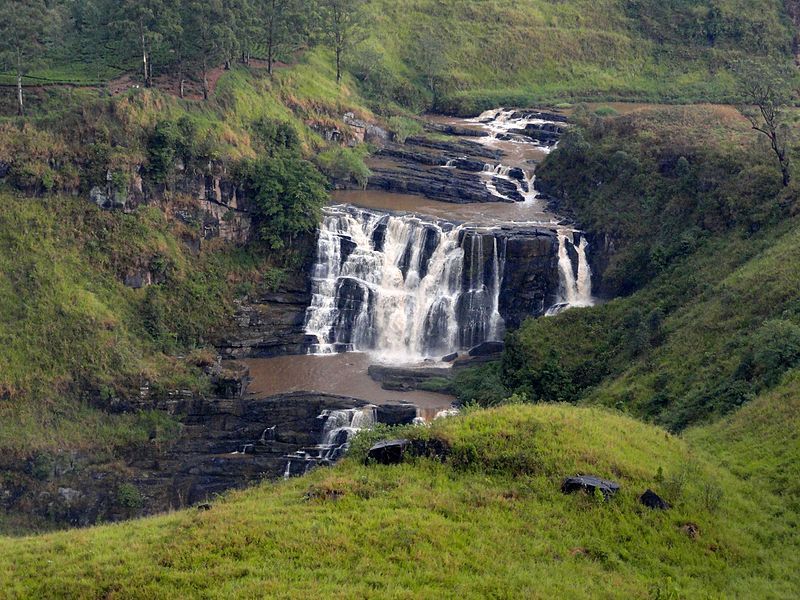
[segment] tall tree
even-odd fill
[[[786,121],[786,110],[791,98],[791,82],[794,74],[778,68],[751,61],[738,64],[739,88],[743,103],[739,110],[751,123],[752,129],[766,136],[770,143],[771,150],[775,155],[781,171],[783,186],[789,186],[791,179],[791,167],[788,147],[792,129]]]
[[[163,39],[165,8],[165,0],[122,0],[116,4],[116,12],[112,15],[111,28],[120,33],[127,36],[129,40],[138,50],[142,63],[142,74],[145,87],[150,87],[152,83],[153,66],[152,61],[152,47]]]
[[[335,54],[336,74],[337,83],[341,82],[342,70],[342,60],[346,53],[361,40],[364,33],[364,26],[363,7],[366,0],[321,0],[320,6],[323,20],[323,30]]]
[[[40,60],[45,44],[45,35],[51,22],[52,13],[48,9],[43,0],[10,0],[3,8],[3,15],[0,21],[0,63],[13,70],[16,74],[18,115],[25,116],[25,107],[23,89],[23,77]]]
[[[201,79],[204,99],[208,99],[210,92],[210,86],[208,78],[209,69],[221,60],[228,60],[232,41],[235,37],[233,16],[227,4],[222,0],[186,0],[183,13],[185,19],[183,29],[184,36],[189,40],[193,50],[192,58]]]
[[[268,74],[272,76],[277,55],[293,42],[301,29],[303,17],[303,6],[296,0],[261,0],[262,15],[264,34],[267,48]]]

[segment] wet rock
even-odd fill
[[[389,465],[397,464],[401,463],[406,452],[409,448],[411,444],[410,440],[404,439],[397,439],[393,440],[388,440],[380,442],[371,447],[367,456],[366,462],[376,462],[380,464]]]
[[[598,489],[606,499],[617,493],[620,488],[619,483],[593,476],[577,476],[573,477],[568,477],[562,482],[561,491],[566,494],[573,493],[579,491],[585,491],[589,493],[593,493]]]
[[[418,389],[422,383],[432,379],[450,378],[452,374],[450,369],[437,367],[395,367],[383,365],[371,365],[368,369],[369,376],[375,381],[380,382],[383,389],[399,391],[409,391]]]
[[[670,508],[670,505],[653,491],[648,488],[639,498],[640,503],[649,508],[657,510],[666,510]]]
[[[447,363],[449,363],[455,361],[459,356],[458,352],[453,352],[455,353],[452,353],[442,357],[441,361]]]
[[[415,405],[411,404],[387,404],[377,406],[376,413],[376,422],[392,426],[412,424],[417,415],[417,409]]]
[[[470,349],[468,353],[471,357],[485,356],[503,353],[504,347],[505,347],[504,342],[496,341],[487,341],[489,342],[484,342]]]
[[[427,130],[448,135],[468,137],[488,137],[489,135],[487,131],[471,127],[452,124],[430,123],[426,123],[425,126]]]

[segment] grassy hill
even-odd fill
[[[520,105],[569,99],[628,99],[670,101],[722,100],[734,96],[733,81],[728,70],[733,62],[745,56],[768,56],[783,62],[790,56],[794,31],[782,3],[776,0],[745,2],[738,0],[685,1],[617,0],[556,2],[495,0],[490,2],[417,0],[401,2],[374,0],[369,3],[369,39],[352,54],[350,69],[373,95],[385,100],[393,99],[409,105],[433,103],[437,109],[470,114],[499,105]]]
[[[207,511],[191,510],[141,521],[32,538],[0,539],[0,581],[7,597],[129,597],[134,598],[263,596],[300,598],[323,595],[327,597],[618,597],[622,598],[733,597],[775,598],[792,596],[800,584],[793,560],[800,542],[793,529],[799,515],[773,490],[743,479],[735,464],[746,459],[747,445],[724,444],[729,468],[715,466],[716,440],[741,436],[743,420],[692,433],[691,443],[624,416],[602,410],[555,405],[517,406],[475,412],[405,434],[444,441],[450,448],[446,462],[420,458],[396,467],[362,465],[366,438],[352,456],[336,468],[317,470],[310,476],[229,495]],[[608,503],[583,494],[567,496],[558,491],[562,476],[582,472],[610,477],[622,483],[621,492]],[[674,503],[670,511],[655,512],[638,504],[638,496],[649,486]],[[766,435],[766,443],[780,444],[782,429],[746,427],[749,436]],[[766,460],[757,468],[765,477],[780,470],[781,460]],[[700,530],[696,536],[686,534],[687,523]],[[796,428],[796,410],[790,417]]]
[[[761,57],[784,63],[791,61],[795,32],[790,15],[795,5],[777,0],[613,0],[554,2],[543,0],[512,1],[440,0],[370,0],[365,3],[362,31],[355,37],[357,42],[345,57],[347,70],[354,75],[372,106],[381,111],[437,109],[450,112],[473,113],[499,105],[524,105],[547,101],[606,99],[672,102],[725,101],[736,96],[730,67],[741,58]],[[138,56],[133,47],[126,53],[112,37],[68,29],[42,58],[40,69],[32,71],[24,82],[32,87],[47,84],[102,85],[128,71],[136,72]],[[329,62],[333,59],[322,51],[325,32],[313,30],[306,41]],[[159,73],[168,76],[175,53],[163,50],[157,58]],[[0,83],[5,83],[9,114],[13,114],[13,74],[0,74]],[[264,57],[263,40],[256,36],[246,42]]]

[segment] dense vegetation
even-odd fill
[[[463,374],[459,383],[463,398],[493,405],[512,394],[531,401],[552,400],[605,404],[677,430],[731,412],[780,382],[785,374],[800,365],[800,329],[796,293],[800,275],[791,250],[797,243],[797,187],[782,187],[780,170],[759,138],[736,113],[724,108],[645,109],[623,117],[577,117],[580,124],[539,170],[540,181],[594,234],[594,243],[611,249],[601,288],[616,299],[591,309],[569,311],[555,318],[530,321],[507,338],[508,346],[502,364],[488,366],[483,372]]]
[[[277,60],[291,60],[297,50],[327,48],[337,81],[351,73],[374,108],[382,111],[427,109],[468,112],[503,104],[521,105],[546,100],[598,98],[683,101],[733,98],[736,92],[730,69],[742,57],[762,57],[789,64],[795,41],[793,2],[725,0],[684,1],[622,0],[551,2],[540,0],[522,3],[500,0],[490,2],[411,0],[400,3],[387,0],[296,0],[197,2],[190,0],[156,0],[121,2],[86,0],[48,2],[11,2],[6,35],[0,36],[0,61],[5,60],[8,84],[74,83],[84,85],[100,84],[125,72],[134,72],[142,85],[167,87],[180,96],[195,93],[208,98],[213,83],[211,73],[219,64],[252,63],[255,56],[266,61],[269,72],[274,73]]]
[[[363,465],[364,438],[352,456],[334,469],[320,469],[306,477],[232,494],[206,511],[192,510],[136,522],[24,539],[0,540],[0,581],[9,597],[52,596],[159,598],[178,597],[400,597],[607,597],[632,598],[727,597],[779,598],[792,596],[800,584],[794,562],[798,548],[796,503],[788,506],[780,486],[761,487],[760,481],[777,477],[786,461],[797,460],[797,444],[774,457],[764,451],[758,465],[748,460],[749,436],[762,436],[767,447],[781,447],[787,427],[797,428],[797,411],[784,411],[787,425],[772,430],[769,411],[777,398],[769,397],[757,411],[765,425],[751,428],[746,419],[722,423],[713,430],[693,432],[691,444],[635,420],[604,411],[556,405],[504,407],[401,432],[417,438],[442,440],[450,449],[446,462],[424,458],[393,467]],[[559,491],[562,476],[577,472],[591,472],[612,476],[623,484],[621,492],[608,503],[585,494],[566,496]],[[668,512],[653,511],[638,504],[638,495],[651,486],[674,505]]]
[[[164,597],[297,596],[448,596],[791,597],[800,586],[793,559],[797,555],[800,341],[798,187],[783,178],[766,144],[733,109],[706,106],[644,109],[627,115],[577,106],[572,130],[537,173],[538,181],[608,254],[598,290],[614,301],[529,322],[508,337],[503,361],[460,374],[456,386],[463,400],[494,407],[428,427],[365,434],[344,464],[301,479],[230,495],[205,512],[188,511],[123,525],[0,542],[0,589],[9,596]],[[20,460],[78,449],[103,455],[175,433],[170,418],[145,410],[111,414],[147,388],[154,394],[207,390],[208,338],[232,313],[235,300],[271,287],[298,264],[296,239],[316,225],[328,178],[366,182],[365,148],[328,143],[332,130],[354,141],[343,114],[384,116],[398,140],[421,131],[409,114],[431,108],[464,114],[497,105],[586,99],[729,100],[738,91],[730,67],[746,56],[789,65],[793,49],[795,3],[769,0],[432,1],[348,1],[35,0],[7,3],[0,29],[0,167],[5,184],[0,198],[0,452]],[[204,239],[198,220],[174,218],[192,203],[187,181],[228,176],[251,194],[255,236],[240,246]],[[366,445],[388,434],[435,440],[448,449],[446,460],[420,458],[394,468],[362,465]],[[610,502],[558,492],[562,476],[587,471],[621,481],[622,493]],[[98,190],[123,203],[139,184],[150,203],[110,213],[85,200]],[[674,505],[667,513],[647,511],[636,499],[649,486]],[[129,281],[146,275],[152,284],[140,289]]]

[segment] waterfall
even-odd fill
[[[352,439],[359,430],[373,428],[376,422],[376,408],[373,404],[361,408],[334,410],[325,410],[317,418],[324,421],[321,440],[319,444],[310,448],[305,448],[286,456],[287,462],[284,472],[284,478],[304,474],[310,469],[321,464],[330,464],[341,458],[346,452]]]
[[[312,272],[312,300],[306,314],[306,333],[317,340],[310,350],[317,354],[352,350],[377,352],[382,359],[397,362],[415,362],[427,356],[438,356],[486,341],[500,339],[505,327],[498,308],[503,275],[505,245],[499,244],[492,234],[478,229],[410,215],[394,215],[343,205],[326,208],[319,233],[316,262]],[[494,241],[491,248],[486,245],[491,237]]]
[[[586,254],[586,249],[588,245],[585,235],[580,235],[580,241],[576,247],[572,238],[573,231],[560,230],[558,234],[558,242],[559,300],[546,312],[547,316],[555,315],[567,308],[592,306],[594,302],[592,297],[591,276],[591,271]],[[570,248],[574,251],[576,256],[577,270],[573,266],[573,261],[570,255]]]

